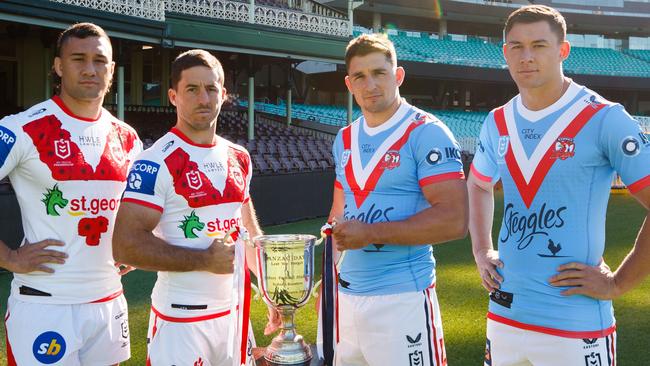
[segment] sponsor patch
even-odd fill
[[[507,308],[511,308],[511,305],[513,301],[513,295],[514,294],[499,290],[494,290],[490,295],[490,300],[494,301],[494,302]]]
[[[443,158],[442,154],[440,150],[436,148],[434,148],[428,153],[426,158],[427,162],[431,165],[436,165],[442,162]]]
[[[53,331],[49,331],[41,334],[36,338],[33,344],[33,354],[37,361],[43,364],[52,364],[57,362],[62,359],[65,354],[66,348],[66,343],[63,337],[58,333]]]
[[[168,149],[174,145],[174,140],[170,140],[170,141],[166,143],[162,149],[162,151],[163,153],[167,151]]]
[[[0,167],[3,166],[6,160],[16,141],[16,137],[14,133],[8,129],[0,125]]]
[[[638,155],[640,151],[641,147],[639,140],[635,137],[633,136],[629,136],[625,138],[624,138],[621,144],[621,148],[623,153],[627,156],[632,157]]]
[[[154,162],[146,160],[138,160],[133,165],[127,179],[126,191],[140,193],[150,195],[154,195],[154,189],[158,172],[160,167],[160,165]]]

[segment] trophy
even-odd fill
[[[309,299],[313,285],[314,260],[313,255],[316,237],[311,235],[265,235],[254,238],[256,251],[258,274],[258,286],[265,302],[279,311],[282,321],[281,332],[275,337],[267,348],[264,357],[270,365],[308,365],[312,357],[311,349],[304,341],[302,336],[296,333],[294,322],[294,314],[296,309],[304,305]]]

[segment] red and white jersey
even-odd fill
[[[98,119],[88,119],[75,116],[65,106],[60,98],[56,97],[36,105],[24,112],[0,119],[0,179],[9,175],[21,209],[25,239],[31,243],[49,239],[62,240],[66,246],[57,249],[67,253],[68,257],[64,265],[53,264],[48,265],[56,271],[52,274],[38,272],[15,274],[12,284],[12,295],[21,301],[38,303],[69,304],[93,302],[121,292],[122,286],[112,255],[112,234],[115,217],[131,161],[143,148],[135,130],[103,109]]]
[[[214,239],[223,238],[230,229],[242,225],[241,208],[249,199],[249,187],[252,171],[251,158],[244,148],[219,137],[214,144],[200,145],[193,142],[179,130],[173,128],[150,148],[143,152],[132,166],[123,200],[158,210],[163,214],[153,233],[170,244],[187,248],[204,249],[210,246]],[[166,316],[183,318],[212,315],[229,309],[233,284],[233,274],[221,275],[201,271],[185,272],[173,272],[159,271],[152,297],[152,307],[158,312]]]

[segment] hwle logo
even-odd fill
[[[41,334],[36,338],[33,344],[33,354],[37,361],[44,364],[52,364],[57,362],[62,359],[65,354],[66,348],[66,343],[63,337],[58,333],[53,331],[49,331]]]

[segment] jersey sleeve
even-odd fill
[[[460,146],[449,129],[443,124],[438,122],[436,123],[427,123],[421,126],[416,138],[415,144],[412,148],[417,166],[417,174],[420,187],[451,179],[463,179],[464,177]]]
[[[343,188],[342,182],[345,180],[345,174],[344,167],[341,161],[343,152],[344,151],[343,144],[342,133],[343,129],[340,129],[333,143],[332,149],[333,159],[335,167],[335,180],[334,187],[342,190]],[[349,155],[348,157],[345,159],[349,159]]]
[[[154,157],[147,150],[140,154],[136,159],[132,165],[127,178],[126,188],[123,195],[122,201],[134,203],[163,212],[169,178],[164,164],[161,164],[161,160]]]
[[[0,120],[0,179],[4,179],[14,169],[18,166],[23,158],[24,150],[21,145],[24,141],[19,141],[27,138],[20,129],[16,120],[10,116]]]
[[[642,130],[638,122],[626,112],[622,106],[617,104],[613,106],[609,109],[604,117],[603,124],[601,128],[601,143],[604,151],[613,169],[620,175],[623,182],[628,188],[632,194],[650,185],[650,142]]]
[[[492,134],[496,133],[496,130],[490,131],[490,127],[495,125],[493,114],[492,112],[486,119],[483,124],[480,133],[474,157],[470,169],[470,174],[474,175],[474,177],[482,181],[494,184],[499,181],[500,177],[498,167]]]

